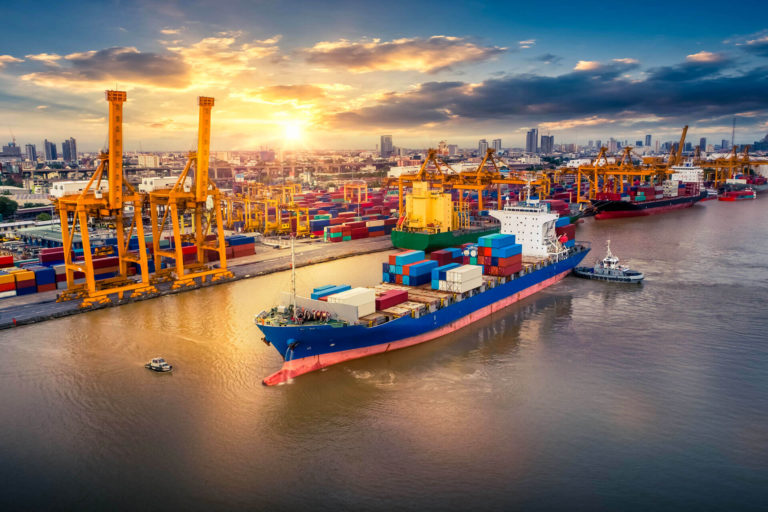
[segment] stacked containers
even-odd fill
[[[9,255],[0,255],[0,268],[11,267],[15,266],[14,265],[13,256]]]
[[[9,297],[16,296],[16,284],[15,279],[13,275],[3,270],[0,270],[0,298],[4,298]]]
[[[16,268],[11,269],[6,269],[6,272],[12,273],[15,280],[16,292],[17,295],[27,295],[36,293],[37,289],[34,272],[26,269]]]
[[[342,292],[329,295],[327,299],[328,303],[335,303],[356,306],[358,312],[357,314],[358,318],[375,313],[376,309],[376,299],[374,290],[367,288],[353,288]]]
[[[495,234],[481,237],[478,240],[478,249],[477,264],[483,266],[483,274],[497,276],[509,276],[522,270],[522,244],[515,244],[515,236],[511,234]]]
[[[255,254],[255,237],[243,235],[236,235],[225,238],[227,248],[226,252],[227,258],[238,258]]]
[[[462,262],[465,264],[478,265],[478,245],[473,243],[462,244]]]
[[[430,259],[437,261],[440,266],[446,265],[450,263],[462,263],[462,250],[458,248],[447,248],[442,250],[433,251],[430,255]]]
[[[410,275],[411,275],[410,268],[407,269],[407,274],[404,267],[416,263],[422,263],[430,260],[425,260],[425,255],[424,251],[417,251],[411,250],[390,255],[387,263],[382,264],[382,278],[383,282],[405,284],[404,279],[405,275],[409,277],[408,281],[411,282]],[[417,268],[413,275],[423,275],[424,269]],[[427,271],[426,276],[430,275]],[[425,282],[429,282],[428,278]]]
[[[478,288],[483,284],[482,275],[483,267],[476,265],[463,265],[456,268],[451,269],[446,272],[446,281],[447,291],[458,293],[464,293],[473,289]]]
[[[431,260],[422,260],[417,262],[405,265],[403,265],[403,269],[402,284],[410,286],[417,286],[429,283],[431,278],[431,271],[438,266],[437,261]]]
[[[39,293],[40,292],[56,290],[56,274],[53,268],[37,265],[28,267],[28,270],[34,272],[37,289],[35,290]]]
[[[431,274],[431,288],[434,290],[447,290],[446,279],[447,271],[452,269],[457,268],[462,265],[459,263],[449,263],[449,264],[440,266],[432,269]]]

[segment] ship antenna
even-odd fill
[[[610,248],[610,240],[607,240],[607,257],[612,257],[612,254]]]
[[[293,314],[296,315],[296,287],[295,264],[295,256],[294,241],[294,237],[295,236],[291,235],[291,278],[292,298]]]

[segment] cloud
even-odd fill
[[[768,32],[764,31],[756,35],[754,39],[748,39],[744,45],[743,44],[743,49],[752,54],[763,57],[768,57]]]
[[[535,39],[528,39],[530,40],[526,40],[520,41],[518,43],[520,48],[530,48],[535,45],[536,41]]]
[[[546,64],[552,64],[560,62],[562,59],[562,57],[555,55],[551,53],[546,53],[533,58],[530,60],[538,61],[542,62]]]
[[[42,62],[48,65],[55,66],[59,65],[57,61],[61,60],[62,56],[57,54],[41,53],[39,54],[34,54],[26,55],[25,57],[30,60]]]
[[[480,45],[463,38],[438,35],[427,39],[419,38],[406,38],[383,42],[379,39],[352,41],[344,39],[316,43],[312,48],[303,50],[308,63],[335,68],[342,68],[354,73],[362,73],[376,71],[392,71],[415,70],[433,73],[448,69],[456,65],[487,60],[507,50],[501,47]]]
[[[114,47],[101,50],[73,53],[64,57],[65,65],[58,69],[22,75],[22,80],[30,81],[39,85],[57,87],[66,87],[77,86],[89,88],[100,88],[115,82],[170,88],[183,88],[189,84],[190,74],[190,67],[175,55],[162,55],[154,53],[143,53],[133,47]]]
[[[36,108],[36,109],[41,110],[47,109],[49,107],[46,105],[38,105]]]
[[[636,59],[632,58],[617,58],[612,60],[615,62],[625,64],[637,64],[640,62]]]
[[[160,30],[161,33],[165,35],[170,35],[177,34],[181,31],[180,29],[164,28]]]
[[[14,63],[23,62],[23,59],[19,59],[10,55],[0,55],[0,68],[4,67],[5,64],[10,63]]]
[[[596,61],[588,61],[580,60],[577,64],[573,69],[576,71],[591,71],[599,69],[602,65]]]
[[[300,85],[277,85],[264,87],[257,89],[249,89],[239,92],[232,93],[230,96],[239,98],[248,101],[275,103],[297,102],[310,102],[326,97],[326,92],[324,88],[317,85],[302,84]]]
[[[706,63],[716,63],[725,60],[725,57],[721,54],[704,51],[697,52],[699,53],[688,55],[685,60],[691,62]]]
[[[223,32],[216,37],[207,37],[189,46],[173,46],[166,48],[181,57],[188,65],[197,70],[212,72],[207,78],[213,78],[214,74],[220,76],[229,77],[247,71],[256,69],[254,60],[262,59],[278,52],[280,48],[275,44],[281,39],[279,35],[266,40],[255,40],[248,43],[238,43],[240,34],[236,32],[232,33]]]
[[[431,126],[437,123],[443,127],[465,127],[472,123],[492,121],[522,125],[550,123],[551,130],[620,122],[625,125],[665,122],[671,120],[685,124],[696,120],[731,115],[735,112],[768,112],[768,66],[743,72],[730,71],[726,76],[722,74],[722,63],[685,62],[669,68],[677,72],[697,66],[695,77],[679,76],[657,70],[638,79],[626,78],[626,70],[638,67],[635,63],[615,62],[596,65],[590,62],[582,65],[580,69],[556,76],[521,74],[488,79],[478,84],[459,82],[430,82],[405,92],[382,95],[375,103],[327,116],[329,126],[344,128],[378,127],[385,128]],[[703,73],[702,63],[710,73]]]

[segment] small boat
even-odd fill
[[[158,372],[168,372],[172,371],[173,367],[163,358],[158,357],[151,359],[151,361],[145,364],[145,368]]]
[[[644,274],[640,272],[629,269],[629,267],[619,264],[619,258],[612,254],[610,248],[610,240],[607,241],[607,254],[604,259],[596,263],[594,267],[575,267],[573,270],[574,275],[585,278],[607,281],[630,283],[640,283],[644,278]]]
[[[738,201],[743,200],[756,199],[756,193],[752,188],[748,187],[740,190],[727,190],[718,196],[718,201]]]

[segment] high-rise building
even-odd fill
[[[645,146],[647,147],[651,146],[651,136],[652,135],[648,134],[645,137]]]
[[[62,157],[65,162],[70,162],[72,161],[72,157],[71,152],[69,141],[67,140],[62,143]]]
[[[9,157],[14,158],[16,157],[21,158],[21,147],[17,146],[14,139],[14,141],[10,142],[6,145],[2,146],[2,151],[1,155],[5,157]]]
[[[27,160],[34,162],[38,161],[37,160],[36,146],[33,144],[26,144],[25,149],[26,156]]]
[[[393,155],[393,143],[391,135],[381,135],[380,152],[380,157],[387,158]]]
[[[450,144],[447,146],[448,150],[448,155],[451,156],[455,156],[458,152],[458,145],[452,144]]]
[[[642,140],[638,140],[635,142],[635,146],[637,147],[641,147],[643,146],[643,142]]]
[[[684,146],[684,151],[686,152],[690,152],[693,150],[691,142],[686,142]]]
[[[526,152],[531,153],[538,153],[538,129],[535,128],[528,131],[526,135]]]
[[[57,159],[57,151],[55,143],[49,142],[46,138],[44,142],[45,161],[53,161]]]
[[[700,137],[699,146],[701,151],[704,152],[706,151],[707,145],[707,141],[706,137],[702,137],[701,139]]]
[[[593,140],[589,140],[588,143],[588,147],[591,148],[594,146],[594,142]]]
[[[608,146],[608,152],[610,153],[614,153],[618,151],[619,146],[618,141],[616,141],[613,137],[609,139]]]
[[[138,166],[146,168],[155,168],[160,166],[160,160],[159,156],[150,154],[139,154],[137,160]]]
[[[447,144],[445,140],[441,140],[438,145],[438,154],[441,155],[448,155],[448,153]]]
[[[478,145],[478,151],[482,157],[486,154],[488,148],[488,144],[486,139],[480,139]]]
[[[494,139],[492,142],[492,146],[496,153],[497,153],[501,152],[502,148],[502,142],[500,138],[498,139]]]
[[[550,135],[542,135],[541,138],[540,152],[543,154],[551,154],[554,149],[554,136]]]
[[[595,146],[598,150],[602,148],[602,140],[598,139],[599,140],[596,140]]]
[[[730,145],[728,140],[726,139],[722,139],[721,144],[721,150],[728,150],[730,149]]]

